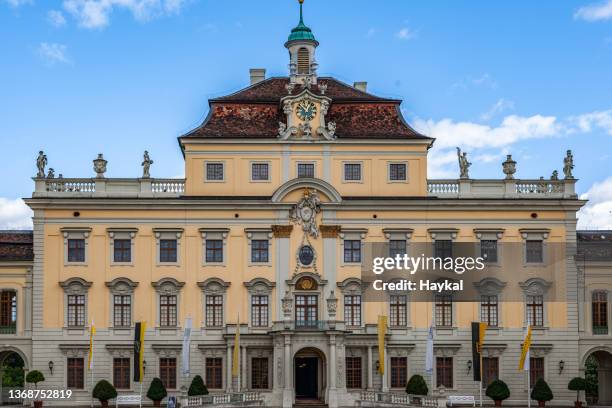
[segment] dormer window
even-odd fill
[[[307,48],[306,47],[302,47],[298,49],[297,58],[297,62],[298,74],[309,74],[310,72],[310,68],[309,53]]]

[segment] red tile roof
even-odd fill
[[[289,94],[285,87],[289,82],[289,77],[276,77],[268,79],[229,95],[209,100],[210,108],[209,114],[202,125],[182,137],[189,138],[277,138],[279,122],[287,121],[280,105],[280,100]],[[405,122],[399,109],[400,100],[377,97],[330,77],[318,77],[318,84],[327,84],[327,89],[323,94],[332,100],[327,120],[336,122],[336,137],[343,139],[400,139],[404,138],[429,140],[431,139],[418,133]],[[322,95],[318,85],[313,85],[311,91],[318,95]],[[300,93],[300,89],[296,87],[292,94]]]
[[[32,261],[34,257],[33,252],[33,236],[32,231],[0,231],[0,261]]]

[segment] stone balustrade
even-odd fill
[[[161,197],[177,197],[183,194],[185,190],[185,179],[173,179],[143,178],[139,179],[117,178],[34,178],[35,184],[34,198],[50,197],[51,198],[59,198],[68,196],[73,197],[123,197],[128,198]]]
[[[506,179],[502,180],[474,179],[449,179],[447,180],[428,180],[427,185],[427,189],[428,195],[441,198],[543,198],[566,199],[577,198],[575,187],[576,179],[550,180],[539,179],[535,180]]]

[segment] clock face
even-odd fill
[[[298,103],[296,109],[296,113],[299,118],[304,121],[309,121],[313,119],[316,113],[316,105],[311,101],[304,100]]]

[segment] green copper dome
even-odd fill
[[[303,19],[302,6],[302,2],[300,2],[300,18],[299,23],[296,27],[291,30],[291,33],[288,38],[288,42],[295,41],[303,41],[305,40],[316,41],[311,29],[304,24]]]

